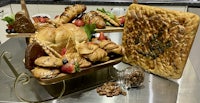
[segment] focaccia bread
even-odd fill
[[[145,70],[157,75],[167,78],[173,79],[177,79],[181,77],[192,45],[194,39],[198,28],[199,22],[199,16],[191,13],[169,10],[156,7],[142,5],[136,4],[131,4],[128,9],[126,15],[124,28],[122,40],[122,44],[125,49],[125,55],[123,59],[123,62],[133,65],[137,65],[141,67]]]

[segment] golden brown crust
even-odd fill
[[[157,75],[168,78],[180,78],[186,63],[189,53],[191,47],[198,27],[199,21],[199,16],[191,13],[168,10],[155,7],[141,5],[135,4],[130,5],[126,14],[124,30],[123,35],[123,41],[122,43],[126,51],[126,55],[123,61],[130,64],[134,65],[138,65],[146,70],[151,72]]]
[[[106,24],[103,18],[100,16],[94,11],[89,11],[91,12],[88,12],[82,16],[82,20],[83,20],[85,24],[95,24],[97,28],[102,29],[106,27]]]
[[[83,56],[83,57],[88,59],[92,62],[103,61],[101,62],[105,61],[108,61],[109,59],[110,58],[106,55],[109,54],[104,50],[100,48],[99,47],[99,46],[95,44],[82,42],[82,43],[77,44],[76,47],[77,50],[79,54]]]
[[[76,5],[71,5],[65,8],[65,11],[58,17],[52,21],[57,27],[63,24],[65,24],[69,22],[77,16],[82,13],[86,10],[86,5],[82,4],[74,4]]]
[[[48,56],[42,56],[38,58],[33,62],[38,66],[45,67],[61,67],[63,65],[62,60],[63,59],[59,58]]]
[[[51,68],[47,68],[35,67],[35,68],[31,70],[31,71],[34,76],[35,77],[41,79],[47,79],[56,77],[60,72],[60,70],[59,69]]]
[[[88,61],[79,54],[80,53],[74,52],[76,53],[66,53],[63,57],[63,59],[67,59],[69,62],[73,62],[76,61],[79,65],[80,68],[88,67],[92,65],[92,63]]]
[[[120,24],[114,20],[110,18],[110,17],[103,13],[99,11],[94,11],[98,13],[97,14],[101,16],[103,18],[109,22],[113,25],[118,27],[119,25],[120,27]]]

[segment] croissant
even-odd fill
[[[102,29],[106,27],[106,24],[103,18],[100,16],[94,11],[89,11],[91,12],[88,12],[82,16],[82,20],[83,20],[85,24],[95,24],[97,28]]]
[[[79,53],[80,54],[84,57],[88,59],[93,62],[100,61],[102,62],[110,60],[109,59],[108,55],[107,57],[107,52],[104,50],[100,48],[99,47],[99,46],[95,44],[82,42],[83,43],[78,43],[76,46],[76,48]]]
[[[108,53],[112,53],[110,52],[122,55],[124,55],[125,51],[123,47],[120,45],[118,45],[110,40],[99,40],[96,38],[95,38],[91,40],[93,41],[91,42],[95,42],[93,43],[100,45],[98,46],[103,49]]]
[[[81,67],[87,67],[91,66],[91,62],[87,61],[85,58],[81,57],[79,53],[66,53],[63,57],[64,60],[65,58],[69,61],[74,61],[78,62],[79,66],[79,67],[83,68]]]
[[[96,13],[109,22],[113,25],[119,27],[121,25],[119,23],[112,19],[107,15],[99,11],[95,11]]]
[[[82,4],[76,4],[74,5],[73,5],[66,7],[64,12],[62,14],[52,21],[51,22],[57,26],[57,27],[63,24],[65,24],[71,21],[80,14],[84,12],[86,9],[86,5]]]

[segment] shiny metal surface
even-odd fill
[[[68,102],[73,103],[198,103],[200,100],[200,83],[191,64],[190,60],[188,60],[182,78],[178,80],[169,80],[156,76],[152,74],[146,73],[144,85],[140,88],[133,88],[128,90],[127,96],[122,96],[122,95],[114,97],[99,96],[96,92],[95,87],[88,88],[87,90],[83,90],[78,92],[63,96],[62,98],[49,101],[46,103],[64,103]],[[30,73],[29,71],[25,69],[22,60],[24,57],[24,50],[26,46],[25,41],[21,38],[10,39],[0,46],[0,54],[3,51],[7,51],[11,52],[12,58],[11,62],[16,68],[19,73],[23,72]],[[20,101],[18,100],[13,89],[14,80],[15,80],[14,76],[8,67],[1,58],[0,73],[0,102],[10,101],[9,102]],[[29,100],[40,100],[52,98],[48,93],[44,87],[38,84],[36,80],[33,79],[30,84],[18,88],[18,91],[20,91],[20,95]],[[114,67],[118,69],[128,66],[127,64],[120,63]]]

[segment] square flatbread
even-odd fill
[[[132,65],[137,65],[150,72],[157,75],[168,78],[173,79],[177,79],[181,77],[192,45],[194,39],[198,28],[199,22],[199,16],[195,14],[184,12],[169,10],[161,8],[136,4],[131,4],[128,9],[127,14],[126,12],[125,22],[122,40],[122,45],[124,46],[126,54],[122,62],[128,63]]]

